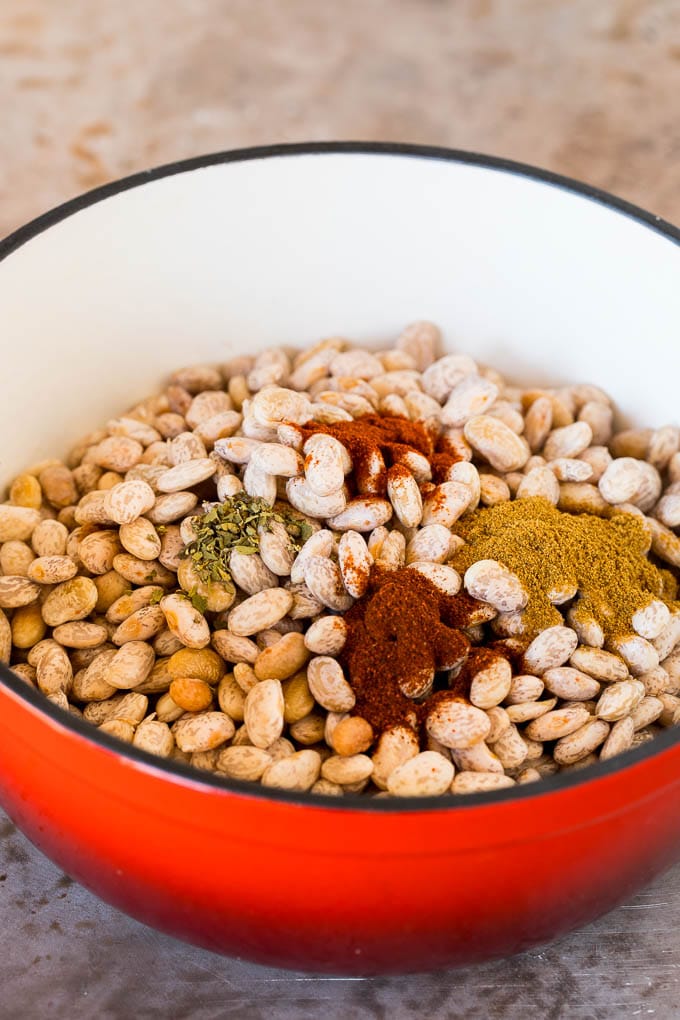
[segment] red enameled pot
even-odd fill
[[[187,362],[216,361],[276,344],[305,344],[331,332],[379,345],[416,317],[440,323],[450,348],[463,350],[525,383],[590,381],[602,385],[616,397],[623,417],[653,427],[675,419],[678,358],[675,338],[680,309],[678,230],[610,196],[528,167],[464,153],[401,146],[345,144],[280,147],[222,154],[176,164],[103,187],[40,218],[0,244],[3,373],[0,418],[2,482],[36,460],[63,453],[80,435],[156,388],[167,371]],[[519,789],[455,799],[395,800],[313,798],[225,780],[137,752],[61,711],[0,666],[0,802],[29,838],[67,872],[106,900],[153,926],[219,952],[311,971],[366,974],[432,969],[510,954],[554,938],[608,911],[680,857],[680,733],[673,729],[622,757]]]

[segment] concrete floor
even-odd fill
[[[680,221],[680,2],[674,0],[346,0],[342,5],[316,0],[122,0],[116,5],[79,0],[1,0],[0,22],[0,236],[72,195],[134,170],[207,151],[278,141],[351,138],[424,142],[489,152],[545,166],[613,191],[675,222]],[[7,820],[0,820],[0,1017],[7,1020],[168,1018],[262,1020],[448,1018],[609,1020],[640,1015],[665,1020],[678,1016],[680,868],[589,929],[519,959],[446,974],[363,981],[311,978],[224,960],[166,938],[115,912],[72,883],[32,848]]]

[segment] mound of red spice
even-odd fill
[[[472,607],[478,604],[466,595],[447,596],[415,569],[405,568],[392,572],[373,570],[368,592],[344,616],[349,631],[341,659],[356,697],[355,713],[367,719],[377,732],[400,723],[417,727],[432,706],[432,682],[437,671],[455,669],[465,660],[470,648],[470,640],[458,629],[469,619]]]

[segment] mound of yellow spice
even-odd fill
[[[586,513],[570,514],[559,510],[542,497],[532,497],[502,503],[475,511],[457,522],[454,529],[467,543],[456,554],[451,564],[462,573],[475,562],[485,559],[497,560],[519,577],[529,594],[529,601],[522,618],[528,635],[534,635],[547,627],[564,622],[555,605],[565,592],[577,598],[577,612],[585,617],[594,617],[608,637],[630,632],[633,613],[659,598],[671,606],[677,595],[677,583],[670,571],[659,569],[648,557],[650,538],[642,520],[630,513],[614,512],[607,519]]]

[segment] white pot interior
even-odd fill
[[[0,481],[4,482],[28,463],[66,451],[75,440],[158,387],[167,371],[188,363],[215,361],[276,344],[305,345],[323,336],[339,334],[374,345],[387,344],[406,323],[418,318],[433,319],[443,328],[449,349],[466,351],[522,383],[596,382],[610,391],[625,416],[636,423],[658,425],[677,419],[677,393],[680,245],[629,216],[559,186],[495,168],[397,154],[308,153],[217,164],[156,179],[97,202],[41,232],[0,262],[2,374],[0,409]]]

